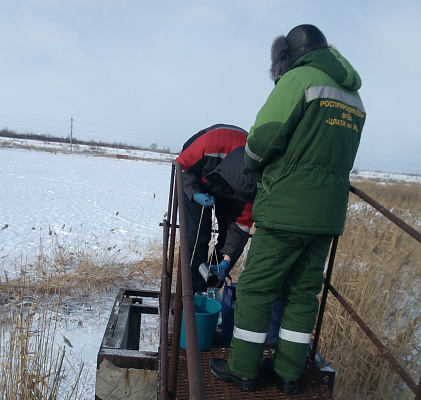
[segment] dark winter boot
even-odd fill
[[[224,381],[228,382],[232,382],[236,386],[242,390],[247,391],[252,391],[256,390],[257,380],[253,379],[245,378],[238,375],[231,371],[228,365],[227,361],[220,358],[213,358],[210,362],[210,369],[213,375],[218,378]]]
[[[285,379],[277,374],[274,369],[274,361],[270,358],[265,358],[262,363],[262,370],[265,375],[271,379],[276,381],[278,389],[282,392],[286,394],[291,394],[293,395],[298,393],[298,388],[297,381]]]

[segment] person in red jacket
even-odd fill
[[[251,213],[253,200],[256,194],[256,184],[261,174],[248,169],[244,161],[244,151],[248,132],[236,126],[224,124],[217,124],[200,131],[189,139],[184,145],[182,151],[175,161],[181,163],[184,191],[193,289],[194,293],[207,291],[207,284],[199,272],[200,264],[208,261],[209,246],[212,230],[212,211],[214,207],[218,226],[218,239],[210,263],[212,269],[219,272],[222,277],[231,270],[241,254],[249,238],[250,229],[253,223]]]

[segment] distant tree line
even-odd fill
[[[160,149],[156,143],[153,143],[147,148],[139,146],[134,146],[119,142],[115,142],[111,143],[100,141],[96,141],[92,139],[89,141],[83,141],[76,138],[72,136],[71,142],[75,145],[88,145],[90,146],[114,148],[130,150],[149,150],[162,153],[170,154],[170,147],[165,147]],[[14,131],[6,129],[2,129],[0,132],[0,137],[4,137],[16,139],[27,140],[32,140],[45,141],[57,143],[66,143],[70,144],[70,136],[66,137],[67,138],[53,136],[49,134],[21,133]]]

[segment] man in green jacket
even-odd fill
[[[231,352],[227,361],[219,358],[212,359],[210,365],[212,373],[219,378],[234,384],[244,390],[255,390],[270,318],[270,306],[279,295],[282,300],[282,317],[277,348],[274,359],[265,359],[263,365],[264,369],[273,373],[280,391],[290,394],[298,393],[297,382],[303,368],[319,305],[317,296],[321,289],[325,262],[333,236],[343,234],[349,194],[349,174],[353,166],[365,120],[365,110],[358,93],[361,83],[358,73],[340,53],[329,46],[323,33],[314,25],[300,25],[291,30],[287,36],[279,36],[272,45],[272,63],[271,74],[276,86],[259,112],[247,139],[245,161],[250,169],[263,172],[252,212],[256,228],[248,255],[246,266],[238,281]]]

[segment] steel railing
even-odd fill
[[[355,311],[351,306],[330,283],[334,262],[336,252],[338,244],[338,236],[335,236],[332,243],[328,265],[326,273],[325,279],[316,327],[310,358],[315,359],[321,331],[322,323],[329,290],[330,291],[378,349],[383,358],[385,358],[413,392],[415,395],[415,400],[421,400],[421,376],[418,384],[412,379],[406,371],[393,356],[374,333],[363,320]],[[417,231],[362,191],[351,185],[350,191],[365,201],[382,214],[397,226],[416,240],[421,243],[421,233]]]
[[[182,312],[184,312],[184,320],[187,360],[187,368],[189,379],[189,394],[191,399],[201,400],[206,398],[205,394],[203,374],[199,345],[194,304],[194,296],[192,285],[187,235],[187,229],[181,172],[181,165],[173,160],[172,167],[169,201],[166,220],[163,225],[163,258],[161,299],[161,329],[160,352],[160,379],[159,396],[162,400],[176,398],[178,364],[181,332]],[[169,345],[169,313],[176,238],[176,229],[177,213],[179,222],[179,250],[177,280],[176,284],[172,338],[169,361],[168,349]],[[171,220],[171,225],[167,222]]]

